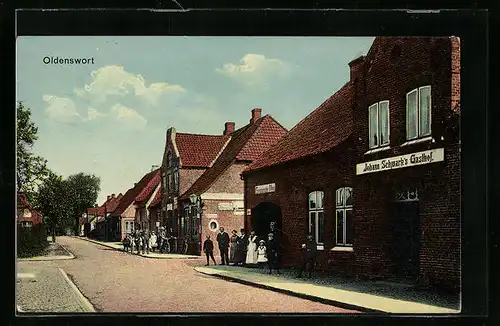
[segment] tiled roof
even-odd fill
[[[96,215],[98,212],[100,207],[92,207],[87,209],[87,214],[90,215]]]
[[[328,151],[341,143],[349,137],[352,132],[353,120],[351,107],[352,85],[348,83],[324,102],[316,109],[294,127],[273,146],[245,169],[244,173],[280,164]]]
[[[26,194],[23,192],[18,192],[17,195],[17,206],[20,207],[24,207],[22,208],[28,207],[26,208],[31,208],[31,206],[27,200]]]
[[[186,199],[193,193],[199,195],[206,191],[231,165],[236,160],[251,161],[255,159],[267,149],[281,138],[288,131],[269,115],[266,115],[258,120],[239,129],[234,132],[230,141],[224,150],[211,167],[205,171],[185,193],[181,197],[181,199]]]
[[[216,159],[222,148],[229,138],[229,136],[206,135],[182,133],[177,133],[175,139],[176,145],[181,159],[182,167],[209,167],[214,160]]]
[[[149,207],[152,208],[160,205],[161,203],[161,191],[159,191],[161,190],[157,191],[155,196]]]
[[[136,196],[135,201],[141,207],[146,204],[146,202],[150,199],[158,185],[159,185],[161,178],[160,173],[160,169],[156,169],[156,173],[146,186],[142,189],[138,195]]]
[[[118,205],[111,215],[114,216],[119,216],[134,202],[136,198],[140,193],[150,182],[158,172],[159,168],[143,176],[143,178],[132,188],[127,191],[119,201]]]

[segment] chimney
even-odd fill
[[[108,202],[110,200],[111,196],[109,194],[107,197]]]
[[[111,198],[115,198],[115,195],[114,192],[111,196]]]
[[[362,75],[362,69],[365,57],[366,56],[361,56],[353,60],[349,63],[350,69],[350,81],[353,82]]]
[[[227,136],[232,134],[234,132],[235,128],[235,122],[226,122],[225,125],[225,127],[223,135]]]
[[[254,108],[251,112],[252,116],[250,122],[250,123],[254,123],[256,121],[260,118],[261,118],[261,114],[262,110],[261,108]]]

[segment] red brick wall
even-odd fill
[[[386,276],[390,274],[391,259],[390,254],[392,238],[390,220],[390,203],[394,198],[394,186],[399,185],[417,186],[419,190],[419,206],[421,226],[420,277],[431,282],[451,287],[458,287],[460,283],[460,148],[459,139],[450,134],[446,120],[451,113],[452,107],[459,101],[460,91],[458,39],[442,38],[410,38],[396,42],[401,48],[401,56],[399,61],[390,61],[390,53],[395,43],[382,39],[374,44],[375,50],[366,57],[364,69],[365,77],[357,81],[354,112],[358,163],[435,148],[445,147],[445,162],[420,166],[367,174],[356,177],[354,183],[355,244],[357,270],[361,275],[374,276]],[[400,147],[406,140],[406,93],[423,85],[432,85],[432,136],[435,141]],[[368,150],[368,106],[382,100],[390,100],[390,142],[391,150],[368,155],[363,154]]]
[[[348,142],[331,152],[272,168],[269,168],[246,175],[245,190],[245,210],[254,208],[260,203],[266,201],[274,203],[281,208],[284,251],[283,263],[285,267],[298,266],[303,258],[299,249],[308,234],[308,195],[310,191],[320,190],[324,191],[324,250],[320,252],[318,259],[318,268],[323,269],[329,269],[333,271],[350,273],[355,253],[347,252],[330,251],[334,247],[335,213],[335,192],[339,187],[352,186],[353,168],[353,162],[354,153],[350,150],[353,146],[350,140]],[[270,183],[276,183],[276,189],[275,193],[255,194],[255,186]],[[246,229],[252,230],[251,217],[245,215]]]
[[[214,251],[214,255],[219,255],[218,244],[217,246],[216,237],[218,233],[218,229],[213,231],[209,229],[209,224],[211,220],[215,220],[218,224],[218,227],[224,227],[225,231],[231,236],[231,231],[236,229],[239,235],[240,228],[243,228],[244,222],[244,215],[236,215],[231,211],[218,211],[218,203],[225,203],[232,202],[232,200],[204,200],[204,205],[202,217],[202,243],[206,239],[206,235],[210,235],[215,247]],[[217,218],[210,218],[207,214],[217,214]]]
[[[206,192],[209,193],[239,193],[243,194],[243,181],[240,176],[241,172],[245,169],[248,164],[240,163],[235,163],[230,166],[210,187]]]
[[[184,194],[185,191],[189,189],[198,178],[202,175],[205,170],[206,169],[182,169],[180,170],[179,179],[180,179],[179,183],[180,195]]]

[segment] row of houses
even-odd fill
[[[286,267],[297,266],[301,261],[300,245],[308,234],[314,234],[320,253],[318,259],[319,268],[336,273],[360,277],[392,279],[430,283],[454,289],[460,287],[460,41],[454,37],[407,38],[403,37],[377,37],[366,55],[353,60],[349,65],[350,79],[346,84],[289,131],[269,115],[262,116],[262,109],[252,109],[250,123],[236,130],[234,122],[226,122],[221,136],[179,133],[172,127],[167,130],[162,165],[148,174],[123,196],[115,209],[104,215],[105,231],[120,239],[130,228],[165,226],[172,235],[189,243],[189,252],[200,253],[202,239],[207,235],[215,235],[220,225],[229,230],[254,229],[258,236],[265,237],[272,219],[283,232],[284,250],[283,263]]]

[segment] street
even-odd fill
[[[57,241],[70,250],[77,257],[71,260],[18,262],[18,269],[37,271],[46,267],[58,267],[65,271],[81,292],[92,304],[98,312],[275,312],[327,312],[348,313],[354,311],[294,297],[279,293],[227,281],[198,273],[192,268],[205,265],[204,259],[151,259],[125,253],[72,237],[58,237]]]

